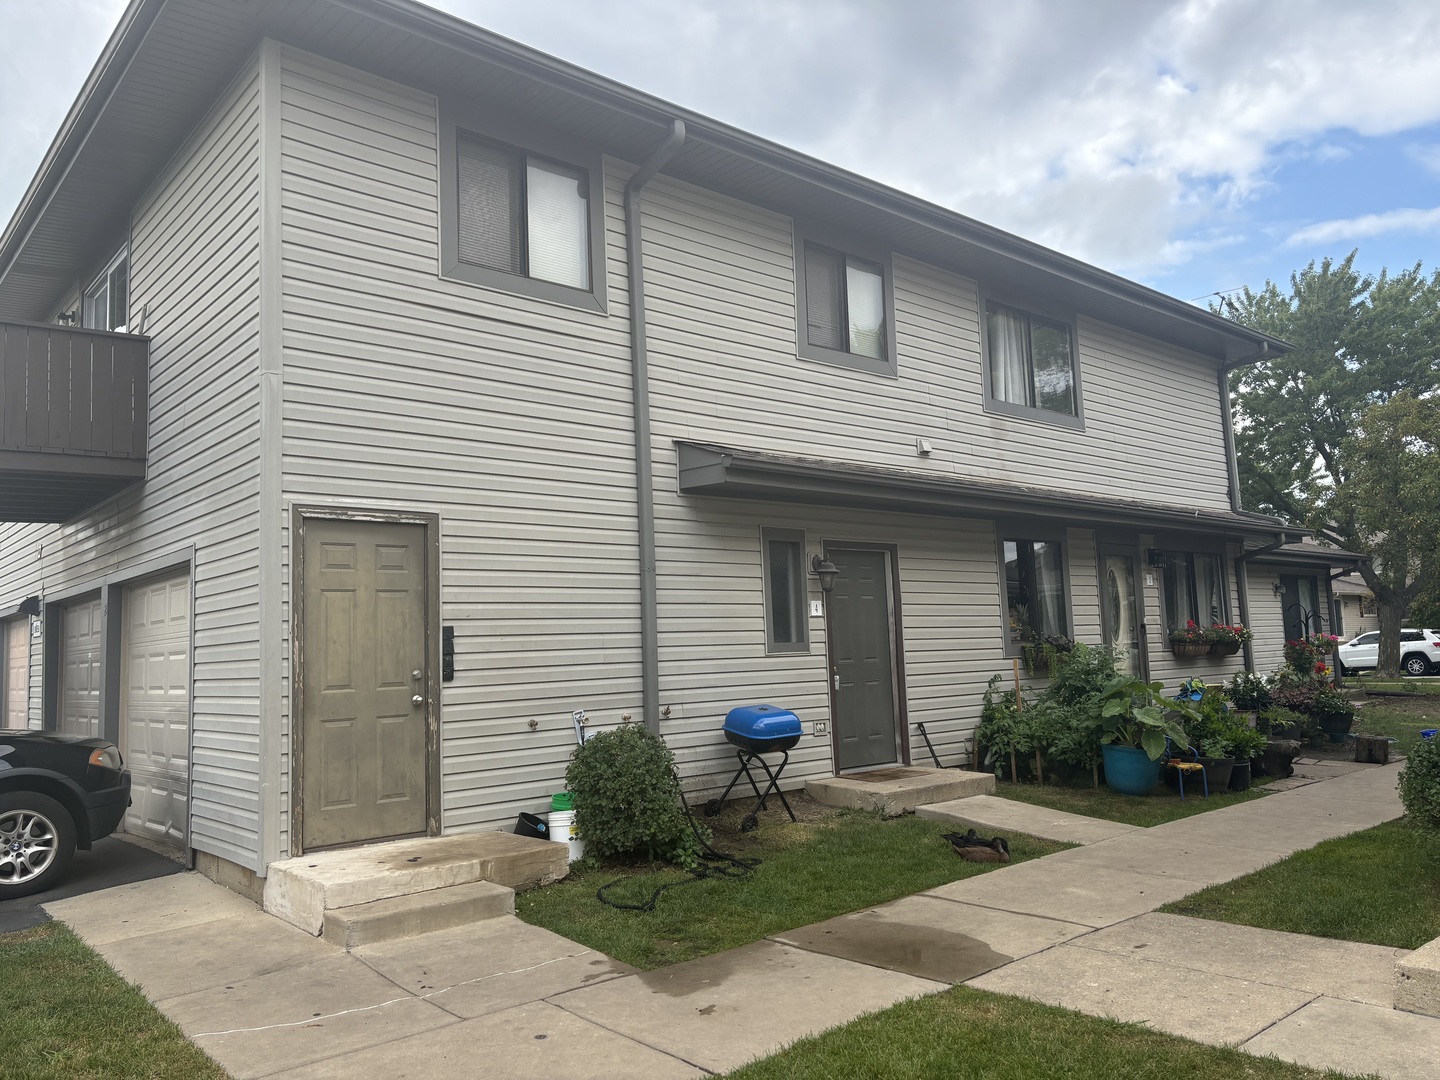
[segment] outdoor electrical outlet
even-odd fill
[[[814,721],[812,725],[812,734],[816,736],[824,735],[828,733],[828,721]]]

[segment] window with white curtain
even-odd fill
[[[893,308],[887,253],[857,237],[834,236],[821,228],[819,240],[797,224],[796,245],[798,329],[797,351],[800,356],[887,375],[895,375]]]
[[[1163,571],[1166,625],[1168,630],[1184,628],[1190,621],[1201,627],[1228,623],[1224,564],[1221,555],[1203,553],[1165,552]]]
[[[1007,642],[1011,652],[1017,651],[1022,644],[1039,640],[1047,636],[1070,636],[1064,574],[1063,550],[1060,541],[1006,537],[1001,542],[1007,604]]]
[[[1068,323],[991,302],[986,305],[986,335],[989,376],[989,397],[995,402],[1062,417],[1079,417],[1071,328]]]
[[[466,264],[582,290],[590,288],[589,184],[587,171],[462,133],[456,139],[458,258]]]

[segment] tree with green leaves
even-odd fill
[[[1381,624],[1380,671],[1398,670],[1399,632],[1408,605],[1428,589],[1438,570],[1432,553],[1440,549],[1440,525],[1435,488],[1424,477],[1435,475],[1435,446],[1425,437],[1440,391],[1440,273],[1425,276],[1419,264],[1398,274],[1362,275],[1354,269],[1355,251],[1343,260],[1312,263],[1292,276],[1288,292],[1271,282],[1226,304],[1234,319],[1294,344],[1294,352],[1237,369],[1230,378],[1236,416],[1242,504],[1309,528],[1337,545],[1373,557],[1359,570],[1376,598]]]

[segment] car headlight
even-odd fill
[[[113,770],[120,770],[122,766],[121,756],[117,748],[113,745],[107,745],[91,751],[88,764]]]

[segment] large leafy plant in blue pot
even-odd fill
[[[1118,793],[1133,795],[1148,795],[1159,779],[1161,761],[1169,745],[1183,750],[1190,746],[1181,719],[1193,711],[1183,703],[1168,702],[1162,697],[1163,683],[1147,683],[1132,676],[1118,676],[1106,686],[1101,696],[1099,718],[1101,751],[1107,785]]]

